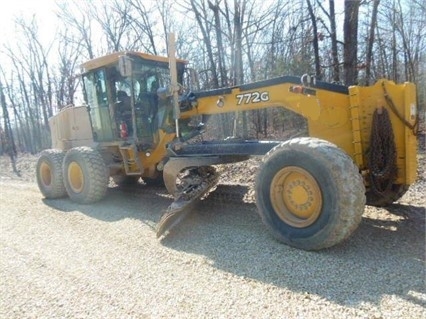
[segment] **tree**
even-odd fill
[[[16,160],[17,152],[13,135],[12,128],[9,115],[9,111],[7,107],[6,100],[3,89],[3,85],[0,80],[0,101],[1,109],[3,114],[4,126],[4,130],[2,127],[0,122],[0,138],[1,150],[6,152],[9,156],[12,164],[13,171],[19,175],[19,171],[17,169],[16,164]]]
[[[75,41],[72,35],[68,35],[66,30],[64,34],[60,34],[57,54],[58,58],[57,66],[55,69],[55,79],[54,81],[56,102],[59,109],[65,106],[74,104],[74,96],[77,89],[78,82],[76,78],[75,73],[78,67],[78,62],[80,58],[80,53],[82,50],[83,44]]]
[[[69,43],[76,44],[86,51],[87,55],[83,54],[86,59],[93,59],[97,53],[94,47],[94,43],[92,36],[93,27],[92,18],[90,14],[90,11],[86,3],[74,0],[58,1],[56,12],[57,16],[62,22],[66,30],[70,29],[72,31],[63,33],[67,38]]]
[[[3,52],[8,58],[13,69],[15,82],[7,83],[8,86],[18,85],[19,89],[9,89],[9,93],[15,91],[20,93],[14,96],[8,98],[13,101],[19,100],[25,115],[23,121],[27,127],[27,135],[28,133],[32,142],[25,146],[30,149],[31,152],[35,152],[50,145],[49,126],[48,120],[53,114],[53,106],[54,100],[52,75],[49,56],[53,42],[43,45],[40,39],[38,31],[38,24],[34,17],[30,20],[25,20],[21,17],[15,20],[16,26],[18,30],[16,37],[18,41],[13,45],[5,45]],[[12,107],[17,110],[15,106]]]
[[[125,43],[126,37],[130,31],[130,26],[131,22],[130,15],[131,3],[128,1],[120,1],[114,0],[111,4],[108,2],[104,2],[100,4],[96,2],[88,2],[89,5],[90,15],[100,26],[106,38],[107,50],[111,52],[118,52],[126,49],[129,45],[129,41]]]
[[[142,0],[125,0],[131,10],[128,14],[127,18],[130,19],[130,26],[133,32],[133,43],[136,45],[133,47],[130,45],[127,49],[137,48],[151,54],[156,55],[160,54],[156,44],[156,35],[154,30],[158,27],[157,19],[155,19],[156,14],[154,6],[151,8],[146,6]]]
[[[373,10],[370,22],[370,27],[368,41],[367,45],[366,60],[366,84],[368,85],[370,80],[371,74],[371,67],[373,51],[373,47],[375,38],[375,32],[377,20],[377,16],[378,8],[380,1],[381,0],[377,0],[373,1]]]
[[[196,20],[200,29],[204,43],[204,47],[206,51],[208,59],[207,69],[211,75],[211,77],[207,77],[207,81],[212,83],[211,88],[219,88],[219,81],[217,69],[216,62],[213,52],[214,47],[212,42],[211,29],[211,18],[208,14],[207,6],[206,8],[204,1],[197,2],[196,0],[190,0],[190,8],[193,12]]]
[[[315,74],[318,79],[321,79],[322,75],[321,74],[321,66],[319,54],[319,48],[318,31],[317,22],[313,7],[310,0],[306,0],[308,6],[308,10],[312,25],[312,34],[313,36],[312,41],[314,50],[315,70]]]
[[[357,54],[358,50],[358,19],[359,7],[362,0],[345,0],[344,5],[345,14],[344,19],[344,80],[346,85],[352,85],[357,83],[358,71],[357,72],[358,60]]]

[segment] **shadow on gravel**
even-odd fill
[[[364,218],[359,228],[349,240],[335,247],[317,252],[309,252],[298,250],[282,244],[273,239],[257,214],[255,205],[241,202],[237,205],[224,203],[218,204],[216,199],[208,197],[200,208],[171,234],[163,240],[163,245],[176,250],[203,255],[212,261],[213,267],[246,278],[286,288],[293,291],[306,294],[306,298],[316,298],[315,295],[345,306],[355,306],[365,302],[378,304],[384,296],[391,295],[406,299],[410,303],[426,306],[425,273],[424,265],[425,255],[424,208],[415,206],[393,205],[389,208],[389,214],[402,214],[403,218],[397,221]]]
[[[139,184],[135,186],[126,188],[122,187],[112,187],[108,188],[106,197],[100,201],[89,205],[80,204],[73,202],[68,198],[51,200],[47,199],[42,199],[45,204],[57,210],[67,213],[78,211],[92,218],[107,222],[113,222],[129,218],[139,220],[151,226],[160,219],[162,210],[166,209],[171,202],[171,198],[164,188],[160,188],[148,187],[142,184]]]
[[[366,213],[360,226],[350,239],[338,246],[317,252],[308,252],[292,248],[275,241],[258,216],[255,204],[245,199],[247,188],[243,186],[219,185],[217,190],[199,204],[195,210],[162,241],[163,245],[175,250],[204,256],[212,261],[212,266],[229,273],[249,279],[259,281],[305,294],[307,298],[323,298],[342,305],[355,307],[364,302],[378,304],[384,296],[391,295],[406,299],[410,303],[426,306],[425,273],[425,224],[424,207],[394,204],[388,208],[388,215],[396,218],[383,218],[384,214],[379,214],[377,219]],[[112,222],[128,218],[139,220],[153,229],[161,216],[161,211],[171,203],[171,198],[164,189],[150,188],[139,184],[135,189],[110,188],[105,199],[92,205],[79,205],[67,199],[53,200],[44,200],[45,204],[66,213],[80,212],[90,217],[108,222]]]
[[[425,207],[409,205],[405,204],[393,204],[385,208],[389,211],[389,212],[393,214],[404,218],[402,222],[407,224],[408,227],[414,228],[420,231],[425,231],[426,222],[426,209]]]

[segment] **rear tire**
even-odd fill
[[[50,199],[65,197],[67,194],[63,181],[62,162],[64,157],[64,153],[60,150],[54,149],[49,149],[41,152],[41,153],[36,165],[36,175],[38,187],[45,198]]]
[[[63,167],[64,185],[69,196],[73,201],[84,204],[88,204],[98,201],[104,197],[107,191],[109,175],[107,168],[99,152],[89,147],[77,147],[68,151],[64,158]]]
[[[307,250],[317,250],[336,245],[350,236],[360,223],[365,204],[365,188],[357,167],[349,156],[335,145],[326,141],[314,138],[296,138],[278,145],[266,154],[256,179],[256,205],[264,223],[269,227],[276,238],[280,241],[294,247]]]

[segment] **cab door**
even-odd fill
[[[116,128],[114,124],[114,115],[110,110],[109,95],[108,88],[104,69],[99,69],[92,72],[87,73],[83,76],[84,92],[85,100],[89,108],[89,112],[93,133],[94,142],[106,142],[115,140],[116,132]]]

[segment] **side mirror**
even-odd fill
[[[118,65],[119,71],[121,76],[126,77],[130,77],[132,74],[132,59],[129,57],[125,55],[121,55],[120,57],[119,55]]]

